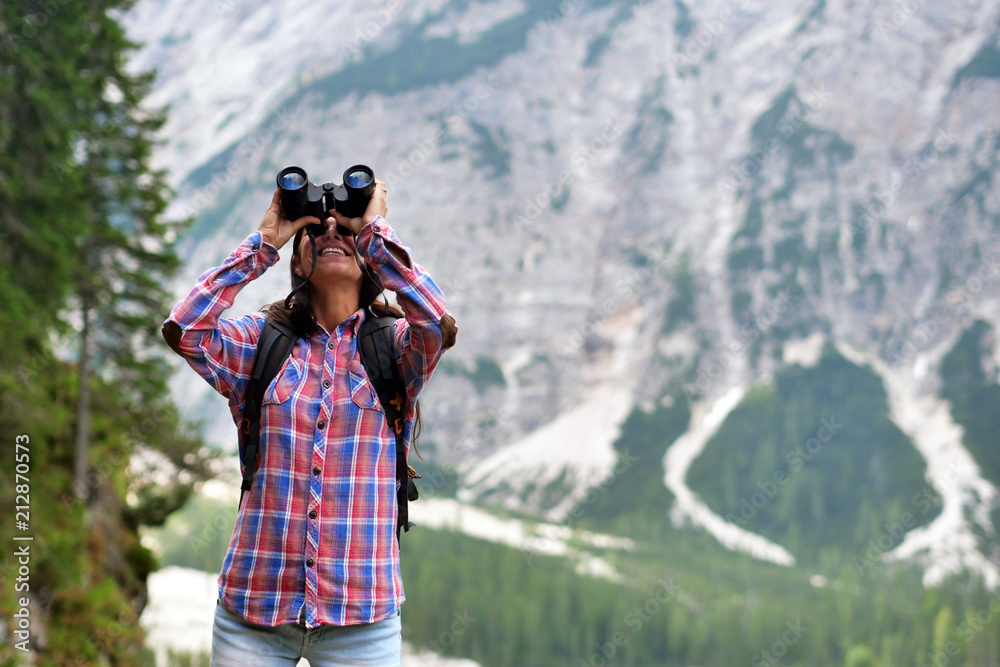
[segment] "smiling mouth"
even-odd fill
[[[347,256],[347,254],[343,249],[339,248],[325,248],[318,253],[321,256],[325,255],[336,254],[344,256]]]

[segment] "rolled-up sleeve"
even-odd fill
[[[233,402],[240,402],[255,358],[257,342],[265,315],[257,312],[233,319],[222,319],[221,314],[231,306],[237,295],[248,283],[263,274],[266,269],[278,261],[278,250],[263,241],[259,232],[254,232],[242,242],[221,266],[210,269],[200,276],[197,283],[187,296],[176,304],[162,328],[162,333],[169,346],[187,361],[191,367],[221,394]]]
[[[379,215],[371,224],[364,226],[356,240],[356,248],[374,269],[385,288],[396,292],[396,299],[405,316],[396,321],[394,333],[397,359],[411,409],[437,364],[443,350],[442,318],[447,314],[444,295],[424,268],[412,261],[409,249],[402,245],[387,221]]]

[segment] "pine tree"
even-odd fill
[[[125,70],[131,45],[114,15],[131,4],[116,0],[81,3],[28,0],[0,5],[0,327],[5,332],[0,357],[0,438],[29,435],[33,549],[30,597],[46,636],[32,639],[42,664],[140,664],[143,635],[137,621],[145,599],[145,579],[156,561],[138,540],[138,526],[159,524],[188,498],[194,484],[206,474],[206,457],[200,441],[182,421],[167,395],[168,367],[162,356],[158,330],[170,307],[164,286],[179,263],[174,244],[183,226],[162,221],[168,194],[164,174],[151,169],[149,162],[155,134],[164,117],[140,106],[152,82],[152,74],[134,75]],[[164,489],[150,477],[128,472],[136,451],[172,470],[176,481]],[[14,505],[13,458],[5,456],[0,468],[3,502]],[[0,605],[7,620],[16,607],[13,586],[4,585]],[[10,647],[0,648],[0,664],[12,657]],[[3,525],[0,536],[10,539],[12,527]],[[3,581],[12,574],[5,560]]]

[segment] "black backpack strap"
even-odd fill
[[[398,514],[396,532],[398,541],[401,528],[407,532],[413,524],[408,521],[408,502],[418,499],[417,487],[411,480],[407,463],[404,436],[404,428],[406,409],[406,392],[395,360],[394,323],[397,318],[392,316],[377,317],[368,310],[360,330],[358,347],[365,370],[377,393],[389,426],[395,435],[396,445],[396,469]]]
[[[252,372],[245,391],[243,417],[239,428],[244,437],[240,439],[241,445],[241,457],[244,463],[243,477],[239,507],[242,506],[244,495],[251,489],[257,465],[260,439],[260,417],[264,393],[290,354],[297,337],[291,330],[268,317],[263,324],[257,345],[257,352]]]

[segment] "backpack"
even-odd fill
[[[396,532],[398,541],[401,528],[407,532],[413,524],[409,522],[407,502],[418,500],[418,492],[413,479],[420,476],[407,464],[403,428],[405,417],[405,388],[395,362],[393,328],[394,316],[375,316],[369,308],[360,329],[358,347],[365,370],[376,391],[388,424],[395,435],[396,445],[396,471],[398,514]],[[244,414],[240,429],[246,437],[240,442],[239,453],[244,469],[239,508],[246,492],[250,490],[256,470],[260,433],[260,414],[264,393],[289,355],[298,337],[292,330],[267,317],[258,340],[255,362],[245,393]]]

